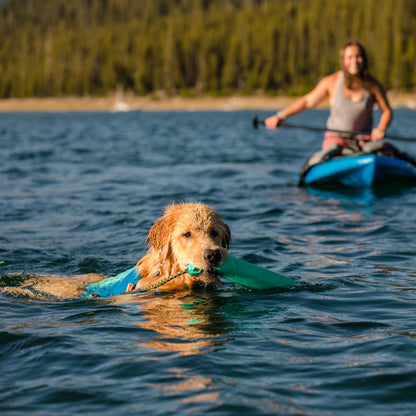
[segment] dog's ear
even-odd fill
[[[148,235],[148,239],[153,248],[159,253],[159,258],[162,263],[166,262],[170,258],[171,252],[171,246],[170,242],[172,226],[171,222],[168,217],[163,217],[154,224],[150,230]]]
[[[165,217],[163,217],[154,224],[150,230],[148,235],[148,239],[153,248],[158,251],[163,251],[164,248],[169,245],[170,235],[170,228],[168,219]]]
[[[231,231],[228,225],[224,223],[223,224],[224,230],[224,234],[222,242],[223,248],[224,246],[227,250],[230,248],[231,240]]]

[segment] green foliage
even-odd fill
[[[249,94],[260,90],[268,94],[301,94],[313,87],[320,77],[340,68],[338,52],[347,39],[358,39],[367,47],[371,72],[389,89],[408,91],[416,86],[416,0],[51,0],[9,0],[0,7],[0,97],[52,96],[69,95],[106,95],[120,88],[142,95],[161,91],[173,95],[193,96],[197,94]]]

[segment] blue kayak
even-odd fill
[[[325,186],[339,186],[357,188],[387,186],[393,184],[416,185],[416,166],[409,162],[398,158],[368,154],[369,155],[349,156],[334,158],[311,167],[304,177],[303,184],[316,187]]]

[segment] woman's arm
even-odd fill
[[[374,141],[380,140],[384,138],[385,132],[392,119],[392,111],[389,103],[384,89],[381,84],[376,80],[371,92],[375,101],[378,105],[381,112],[381,116],[378,125],[372,130],[371,135],[371,140]]]
[[[267,128],[272,129],[276,128],[283,123],[285,119],[299,113],[314,107],[326,99],[330,97],[333,85],[336,80],[337,73],[326,76],[322,79],[311,92],[303,96],[276,114],[266,119],[265,124]]]

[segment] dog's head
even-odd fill
[[[218,212],[204,204],[194,203],[183,203],[169,206],[165,210],[164,215],[154,224],[149,233],[148,237],[153,249],[158,252],[160,265],[165,274],[171,274],[181,270],[185,270],[190,263],[202,271],[199,275],[188,277],[194,282],[198,282],[205,285],[216,282],[217,278],[214,268],[219,266],[225,261],[231,241],[231,233],[228,225],[223,222]]]

